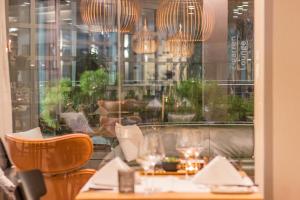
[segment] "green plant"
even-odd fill
[[[109,80],[108,73],[102,68],[95,71],[87,71],[82,74],[80,78],[79,88],[80,90],[76,95],[77,101],[76,105],[75,110],[80,111],[82,111],[88,114],[93,112],[98,106],[97,105],[98,100],[103,99],[105,99],[106,90],[106,86],[108,85]]]
[[[196,115],[195,120],[200,120],[203,118],[202,115],[202,96],[203,88],[202,81],[198,79],[188,79],[190,80],[182,81],[178,84],[177,85],[176,90],[176,94],[179,98],[180,102],[187,102],[182,104],[182,108],[181,109],[185,110],[188,112],[194,112]]]
[[[190,79],[188,80],[182,81],[175,86],[177,87],[170,87],[165,101],[166,105],[166,112],[187,113],[196,113],[195,121],[200,121],[204,119],[210,121],[227,121],[231,122],[236,121],[245,121],[249,120],[249,116],[253,116],[253,108],[254,104],[252,95],[250,98],[243,98],[239,96],[233,95],[227,95],[225,89],[221,87],[218,83],[214,81],[204,82],[198,79]]]
[[[87,95],[91,97],[98,98],[102,98],[104,97],[105,89],[108,83],[109,79],[107,72],[103,69],[99,69],[95,71],[86,71],[81,75],[80,80],[80,86],[82,93]]]
[[[205,106],[206,112],[206,119],[216,121],[226,121],[230,122],[239,121],[247,121],[247,116],[253,116],[253,108],[254,104],[252,95],[250,98],[244,98],[240,96],[236,95],[227,95],[225,90],[221,87],[215,82],[210,82],[209,84],[205,84],[204,95]]]
[[[81,111],[90,113],[94,111],[96,107],[98,100],[104,98],[107,84],[108,86],[108,80],[109,80],[107,72],[102,68],[95,71],[87,71],[82,74],[80,78],[80,82],[78,86],[76,85],[72,86],[72,83],[70,79],[62,79],[58,85],[48,87],[45,91],[45,96],[41,104],[41,118],[45,125],[53,129],[59,129],[60,127],[58,114],[58,105],[61,111],[74,111],[78,112]]]
[[[204,86],[204,94],[203,96],[205,113],[204,114],[205,119],[209,121],[227,121],[228,114],[227,111],[228,108],[226,91],[221,87],[219,86],[217,82],[213,81],[209,81],[211,82],[206,82]]]
[[[170,113],[183,114],[190,114],[194,112],[195,116],[194,120],[198,121],[202,119],[202,84],[201,80],[193,79],[183,81],[179,82],[176,86],[170,86],[168,89],[167,95],[165,99],[165,106],[166,114]]]
[[[229,121],[246,121],[248,116],[253,116],[253,110],[254,106],[253,97],[252,95],[249,99],[238,96],[233,96],[233,95],[228,97],[228,102],[229,108],[228,106]]]
[[[129,90],[126,96],[125,95],[125,99],[136,99],[137,98],[134,90]]]
[[[194,113],[195,111],[192,106],[183,105],[179,105],[174,111],[177,113],[183,114],[187,114]]]
[[[246,115],[249,117],[253,117],[254,113],[254,95],[251,95],[247,100],[245,105],[246,111]]]
[[[44,122],[51,128],[58,128],[59,126],[55,112],[59,104],[64,105],[69,105],[67,104],[71,102],[70,94],[72,89],[71,81],[68,79],[62,79],[59,83],[59,84],[55,86],[51,86],[47,88],[46,89],[46,94],[41,104],[41,117],[43,121]]]

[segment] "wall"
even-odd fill
[[[265,59],[264,55],[265,49],[265,0],[255,0],[254,5],[255,9],[254,10],[255,21],[254,25],[255,53],[255,70],[254,68],[255,74],[254,78],[255,86],[255,108],[254,112],[255,118],[254,116],[255,144],[255,181],[260,187],[261,191],[264,191],[264,177],[265,159],[264,154],[265,142],[264,144],[265,138],[265,112],[263,112],[265,107]]]
[[[5,6],[5,1],[0,1],[0,55],[0,136],[4,135],[5,133],[12,132],[12,128],[11,97],[10,99],[11,94],[10,87],[9,70],[7,52],[7,42],[6,33]]]
[[[300,36],[300,22],[299,24],[300,14],[299,10],[300,4],[300,0],[294,0],[284,1],[280,0],[266,0],[266,138],[265,143],[266,149],[266,178],[265,182],[266,190],[266,200],[300,200],[300,161],[299,157],[300,147],[300,125],[299,121],[300,117],[300,78],[299,80],[300,72],[299,52]]]

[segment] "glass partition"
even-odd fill
[[[254,4],[252,0],[170,0],[110,0],[106,1],[100,0],[31,0],[25,1],[7,0],[8,18],[9,55],[11,74],[14,114],[14,131],[21,131],[40,126],[45,135],[52,136],[77,132],[87,133],[97,142],[103,143],[103,138],[115,138],[115,122],[125,125],[136,124],[143,129],[156,126],[167,132],[166,128],[181,127],[175,131],[198,127],[199,132],[209,129],[208,134],[222,134],[226,130],[236,135],[243,132],[240,139],[248,138],[249,150],[244,157],[253,158],[253,112],[254,76],[253,19]],[[218,145],[214,149],[227,149]],[[216,142],[221,145],[223,140]],[[109,143],[114,139],[108,139]]]

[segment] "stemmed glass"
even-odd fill
[[[153,176],[154,174],[154,170],[157,163],[161,162],[165,155],[163,144],[161,138],[159,134],[151,133],[146,135],[145,136],[142,142],[140,143],[139,148],[137,161],[141,166],[143,169],[145,173],[145,180],[147,177],[147,173],[151,170],[153,170]],[[149,188],[145,188],[145,191],[148,190],[151,192],[153,189],[151,185],[150,184]]]
[[[197,160],[204,148],[203,143],[202,134],[197,132],[183,132],[177,134],[176,146],[176,150],[181,153],[184,157],[185,161],[185,165],[186,177],[188,177],[188,171],[198,170],[198,168],[193,166],[191,162],[191,158],[193,160]]]

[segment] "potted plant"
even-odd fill
[[[167,113],[168,121],[179,122],[189,122],[194,120],[198,121],[202,119],[202,84],[201,80],[193,79],[188,80],[179,82],[175,87],[169,89],[168,95],[166,99],[166,109]]]
[[[240,96],[232,95],[230,97],[229,95],[228,102],[229,106],[228,107],[229,121],[252,121],[253,119],[253,109],[254,107],[253,96],[251,96],[248,98],[244,98]]]
[[[173,108],[172,112],[169,112],[168,115],[168,121],[171,122],[190,122],[194,120],[196,115],[195,111],[192,106],[187,99],[182,99],[184,100],[180,102],[176,102],[174,107]]]
[[[60,111],[65,112],[65,111],[70,112],[83,112],[87,114],[87,117],[89,117],[89,113],[93,113],[97,106],[97,100],[104,97],[106,89],[105,89],[108,84],[108,73],[103,69],[101,68],[95,71],[85,71],[81,76],[79,85],[72,85],[71,79],[62,79],[58,85],[50,86],[46,89],[45,95],[42,101],[41,106],[41,126],[48,132],[56,132],[62,128],[60,125],[59,115]]]

